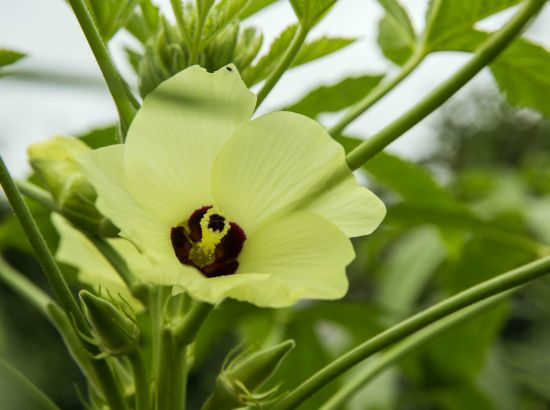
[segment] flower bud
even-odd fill
[[[124,355],[136,348],[139,336],[139,330],[137,326],[128,316],[123,313],[112,304],[106,300],[96,296],[86,290],[82,290],[79,294],[80,299],[84,307],[85,314],[104,351],[112,355]]]
[[[294,348],[295,344],[294,340],[288,340],[273,346],[252,353],[239,355],[218,375],[215,388],[211,395],[203,406],[202,410],[227,410],[257,402],[267,397],[270,393],[264,394],[258,393],[257,390],[271,378],[289,352]]]
[[[31,145],[28,149],[29,161],[36,174],[42,179],[53,196],[59,208],[60,213],[77,226],[87,231],[98,233],[108,232],[111,234],[116,231],[112,226],[97,210],[94,204],[97,196],[95,189],[82,172],[76,159],[91,148],[78,139],[58,136],[44,142]]]

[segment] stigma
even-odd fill
[[[175,254],[180,263],[193,266],[208,278],[228,275],[235,273],[239,265],[238,258],[246,238],[244,231],[234,222],[230,222],[220,211],[208,205],[195,210],[184,224],[172,228],[170,233],[172,246]]]

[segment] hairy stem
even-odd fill
[[[256,108],[259,107],[274,87],[288,68],[293,62],[305,41],[308,33],[307,29],[301,25],[299,25],[292,41],[289,47],[281,59],[267,79],[258,93]]]
[[[353,171],[373,157],[440,106],[476,75],[480,71],[497,57],[514,39],[540,10],[547,0],[527,0],[518,12],[506,23],[504,27],[492,35],[478,47],[473,56],[460,70],[431,92],[414,107],[398,118],[385,128],[371,137],[356,148],[347,155],[347,163]]]
[[[358,374],[353,379],[349,381],[326,402],[323,405],[319,410],[336,410],[340,408],[353,397],[353,395],[384,371],[406,356],[416,351],[416,350],[446,331],[467,321],[493,307],[509,296],[511,292],[504,293],[484,300],[451,315],[434,323],[412,335],[398,344],[384,352],[377,357]]]
[[[136,111],[133,100],[127,86],[120,75],[114,64],[104,41],[86,5],[85,0],[69,0],[70,5],[78,21],[94,55],[108,87],[117,108],[119,114],[122,131],[125,134],[134,116]]]
[[[336,124],[329,129],[329,133],[334,136],[340,135],[348,125],[356,119],[392,90],[411,74],[425,58],[426,52],[420,47],[415,53],[413,53],[406,63],[402,66],[400,71],[394,76],[386,81],[386,78],[379,84],[360,101],[350,108]]]
[[[278,410],[286,410],[295,408],[328,383],[349,369],[363,360],[438,320],[463,308],[495,295],[527,283],[539,277],[550,273],[550,256],[535,261],[481,283],[457,294],[401,322],[354,348],[326,366],[313,375],[285,397],[272,408]]]

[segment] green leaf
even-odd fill
[[[520,0],[430,0],[426,16],[425,45],[430,51],[445,50],[449,41],[456,41],[462,34],[471,31],[475,23],[491,15],[517,4]]]
[[[252,0],[240,15],[240,19],[243,20],[261,11],[267,7],[277,2],[279,0]]]
[[[321,113],[339,111],[355,103],[361,99],[373,89],[381,80],[384,76],[379,76],[363,75],[365,76],[347,78],[335,84],[327,86],[322,86],[313,90],[293,104],[284,109],[303,114],[313,118],[317,117]]]
[[[26,54],[15,51],[6,49],[0,49],[0,68],[14,63],[26,56],[24,55]]]
[[[59,410],[59,408],[31,382],[22,374],[0,358],[0,396],[2,400],[2,407],[6,409],[21,409],[44,410]]]
[[[390,60],[397,64],[402,65],[407,61],[416,48],[417,42],[417,37],[409,17],[407,13],[398,0],[378,0],[386,12],[384,16],[379,23],[378,42],[384,55]]]
[[[266,78],[276,65],[278,61],[284,54],[291,42],[297,29],[297,25],[290,25],[273,40],[267,53],[263,55],[255,65],[250,67],[241,73],[245,82],[249,86],[251,86]]]
[[[355,42],[355,38],[322,37],[321,37],[304,44],[292,64],[291,67],[299,66],[331,54],[344,48]]]
[[[84,142],[89,146],[94,149],[95,149],[115,144],[117,143],[117,129],[115,125],[112,125],[101,128],[94,129],[84,134],[77,137]]]
[[[490,66],[493,75],[500,89],[510,104],[516,106],[533,108],[550,119],[550,52],[540,46],[526,40],[518,39]]]
[[[241,73],[246,84],[251,86],[265,79],[271,73],[290,45],[297,29],[297,25],[290,25],[271,43],[269,51],[260,58],[258,62]],[[349,38],[327,37],[322,37],[304,44],[294,61],[291,67],[296,67],[320,58],[337,51],[353,43],[355,39]]]
[[[428,171],[419,165],[399,157],[386,152],[382,152],[364,165],[364,169],[381,184],[389,188],[400,195],[405,201],[409,201],[415,203],[427,203],[434,207],[444,207],[464,210],[466,207],[459,202],[433,178]]]
[[[337,0],[290,0],[296,14],[302,25],[308,29],[314,26],[329,9],[335,4]]]
[[[392,322],[409,315],[412,311],[426,285],[438,267],[444,260],[446,256],[446,251],[436,230],[430,227],[425,227],[414,229],[398,239],[397,243],[392,245],[381,271],[379,286],[376,293],[379,304],[389,310]]]

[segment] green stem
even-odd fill
[[[130,94],[127,86],[124,82],[114,64],[104,41],[86,5],[84,0],[69,0],[72,9],[90,46],[113,98],[119,114],[123,134],[125,134],[136,112],[133,102],[133,98],[128,97]]]
[[[518,12],[506,23],[504,27],[492,35],[478,47],[473,56],[461,69],[430,93],[413,108],[405,113],[385,128],[361,144],[347,155],[348,166],[354,171],[415,125],[444,103],[480,71],[497,57],[522,30],[540,10],[547,0],[527,0]]]
[[[212,310],[214,306],[203,302],[195,302],[185,317],[178,322],[176,322],[173,328],[175,339],[178,345],[182,347],[190,344],[193,342],[198,331]]]
[[[284,55],[265,82],[264,84],[258,93],[257,98],[256,108],[258,108],[278,82],[287,69],[292,63],[299,52],[308,35],[308,29],[301,25],[299,25],[292,41],[289,47]]]
[[[457,294],[401,322],[354,348],[326,366],[309,378],[275,405],[272,409],[281,410],[294,409],[309,397],[328,383],[352,367],[368,357],[440,319],[463,308],[490,297],[524,284],[546,274],[550,273],[550,256],[535,261],[481,283]]]
[[[58,301],[68,317],[72,319],[79,330],[85,333],[89,333],[89,327],[83,315],[49,249],[31,214],[6,167],[2,157],[0,157],[0,182],[9,201],[37,257]],[[94,360],[92,364],[102,388],[105,398],[113,409],[127,409],[126,403],[115,378],[107,364],[104,360]]]
[[[427,55],[423,48],[419,48],[416,52],[414,52],[396,75],[388,80],[385,79],[379,84],[360,101],[350,108],[336,124],[329,129],[329,134],[336,136],[341,134],[348,125],[361,115],[398,85],[414,71]]]
[[[135,410],[150,410],[149,395],[149,382],[147,374],[140,351],[135,349],[128,357],[133,371],[135,392]]]
[[[191,40],[188,33],[183,19],[183,15],[182,0],[170,0],[173,12],[174,13],[177,25],[182,36],[187,45],[190,46],[191,44]]]
[[[58,207],[56,203],[50,194],[46,191],[42,189],[34,184],[27,181],[17,181],[16,184],[21,193],[26,196],[34,200],[45,208],[49,210],[54,212],[58,212]]]
[[[438,321],[419,331],[383,353],[363,369],[352,380],[346,381],[342,388],[335,393],[319,410],[336,410],[340,408],[348,401],[362,388],[381,373],[400,360],[405,357],[446,331],[461,324],[493,307],[500,302],[509,296],[511,292],[505,292],[505,293],[486,299]]]
[[[4,282],[21,297],[33,306],[46,317],[51,320],[48,310],[48,306],[56,303],[48,296],[48,295],[11,266],[1,255],[0,258],[0,279]]]
[[[185,410],[185,400],[186,388],[185,383],[186,375],[186,348],[181,348],[176,341],[173,331],[169,328],[164,328],[161,333],[160,354],[160,363],[157,384],[157,410]]]

